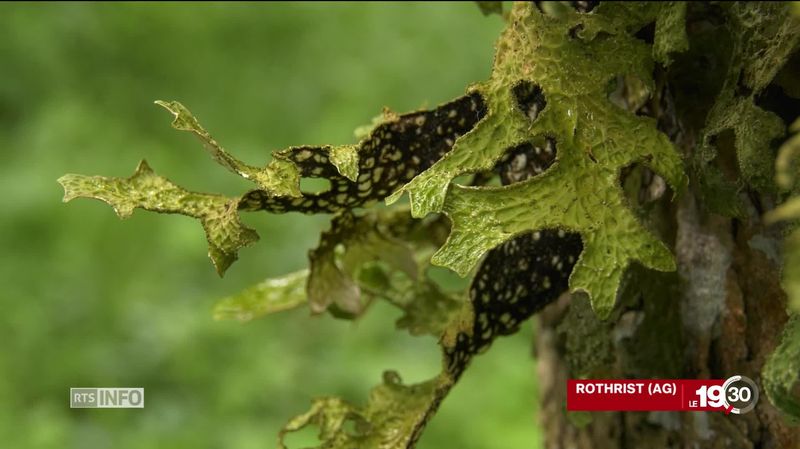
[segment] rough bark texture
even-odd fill
[[[747,219],[727,218],[709,213],[691,190],[673,204],[668,193],[652,200],[642,217],[666,241],[671,243],[678,263],[677,273],[657,273],[634,266],[629,272],[615,312],[607,322],[600,322],[592,313],[585,296],[566,294],[539,314],[536,342],[541,416],[546,448],[716,448],[720,449],[759,448],[800,448],[800,427],[789,425],[763,394],[754,411],[740,416],[706,412],[619,412],[569,413],[565,412],[567,378],[725,378],[739,373],[761,383],[761,372],[766,358],[778,344],[786,319],[786,296],[780,285],[780,233],[763,225],[760,218],[762,209],[771,205],[768,197],[743,192],[742,198],[750,208]],[[670,106],[669,93],[664,89],[651,107],[662,128],[686,154],[694,150],[693,131]],[[653,178],[639,192],[653,191]]]
[[[763,395],[754,411],[741,416],[702,412],[607,412],[569,415],[564,411],[566,379],[580,375],[617,378],[679,377],[686,378],[723,378],[740,373],[760,383],[760,374],[765,358],[775,347],[786,319],[785,296],[779,285],[779,270],[774,260],[753,245],[754,229],[713,218],[699,224],[695,205],[687,198],[678,207],[678,234],[687,233],[693,236],[678,237],[677,248],[681,277],[648,273],[637,270],[636,274],[652,282],[663,282],[670,293],[657,298],[649,297],[625,306],[625,310],[607,323],[595,322],[582,296],[565,295],[541,313],[536,345],[541,389],[541,412],[546,448],[800,448],[800,429],[789,425]],[[590,353],[575,351],[565,324],[580,314],[585,327],[600,326],[611,343],[612,360],[589,361],[588,370],[580,371]],[[679,314],[664,312],[668,309],[679,310]],[[675,329],[669,325],[676,322],[681,324]],[[665,302],[661,304],[647,303],[654,300]]]

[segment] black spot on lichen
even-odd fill
[[[548,229],[520,235],[494,249],[488,253],[473,281],[469,293],[475,316],[471,333],[459,333],[455,346],[446,350],[449,372],[460,373],[472,355],[485,350],[496,337],[516,332],[520,324],[555,299],[568,288],[569,276],[583,246],[579,234],[552,229]]]
[[[306,213],[331,213],[362,206],[386,197],[443,157],[452,147],[456,139],[472,129],[486,114],[486,106],[480,94],[472,93],[432,110],[416,112],[401,115],[376,127],[369,136],[360,143],[358,149],[358,177],[355,183],[340,174],[328,155],[330,147],[300,146],[275,153],[273,157],[291,161],[298,167],[301,177],[329,179],[332,188],[324,192],[303,195],[297,198],[274,196],[263,190],[254,190],[245,195],[238,208],[245,210],[263,210],[274,213],[280,213],[294,211]]]

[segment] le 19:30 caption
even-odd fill
[[[569,379],[567,387],[567,410],[572,411],[721,411],[727,414],[742,414],[751,411],[755,406],[759,397],[759,391],[755,382],[744,376],[737,375],[724,379],[699,380],[695,379],[653,380],[579,380]]]

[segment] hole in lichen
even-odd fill
[[[453,178],[452,183],[463,186],[466,186],[471,185],[471,181],[473,176],[470,174],[463,174]]]
[[[595,7],[599,5],[600,1],[570,1],[570,5],[579,13],[588,13],[592,11]]]
[[[520,109],[531,121],[535,120],[547,104],[542,88],[538,85],[528,81],[523,80],[514,86],[512,90],[514,96],[517,104]]]
[[[298,448],[317,447],[321,442],[319,435],[319,428],[314,425],[309,425],[303,427],[300,429],[289,432],[284,436],[283,441],[287,448]]]
[[[431,265],[426,269],[426,274],[442,291],[449,292],[455,292],[464,291],[469,286],[470,280],[467,278],[463,278],[451,270],[446,268]]]
[[[350,412],[342,424],[342,430],[347,434],[354,438],[362,437],[368,433],[371,426],[369,422],[359,415]]]
[[[567,2],[545,1],[532,1],[533,4],[541,13],[556,17],[560,17],[567,11],[567,7],[571,7],[576,11],[580,13],[589,13],[601,2],[597,1],[571,1]]]
[[[462,186],[471,186],[475,187],[492,186],[500,186],[500,180],[496,171],[489,170],[491,171],[484,171],[473,173],[463,174],[453,178],[452,183]]]
[[[496,172],[492,171],[483,171],[474,174],[469,184],[471,186],[501,186],[500,179]]]
[[[647,86],[638,76],[632,75],[620,75],[610,80],[606,90],[609,101],[619,107],[628,111],[637,113],[642,112],[642,114],[647,115],[647,111],[640,111],[647,103],[650,97],[650,92]]]
[[[613,104],[623,109],[628,109],[626,104],[624,92],[625,88],[623,80],[623,77],[618,75],[608,81],[606,88],[607,98]]]
[[[579,37],[579,33],[580,33],[584,30],[585,26],[581,23],[580,23],[570,28],[570,29],[568,33],[571,39],[576,39]]]
[[[495,166],[495,171],[499,174],[502,185],[507,185],[517,183],[538,175],[544,172],[555,162],[557,154],[556,143],[554,139],[550,137],[546,137],[537,142],[526,142],[508,149],[504,155]]]
[[[800,110],[800,98],[795,98],[787,93],[787,88],[775,83],[771,83],[760,93],[756,97],[755,101],[756,105],[764,109],[772,112],[776,114],[786,123],[792,123],[797,117]]]
[[[756,95],[755,101],[758,106],[764,109],[774,112],[779,116],[788,124],[793,122],[797,117],[800,106],[800,79],[796,75],[800,70],[800,52],[795,52],[778,72],[771,83],[761,92]]]
[[[567,13],[569,8],[568,4],[564,2],[554,1],[533,1],[534,5],[538,10],[544,14],[552,17],[559,18],[564,17]]]
[[[654,44],[655,32],[655,22],[651,22],[639,29],[634,35],[637,38],[641,40],[650,45]]]
[[[735,95],[743,97],[748,97],[753,94],[753,90],[747,83],[744,74],[744,70],[740,70],[739,76],[737,80],[737,84],[735,88]]]
[[[668,186],[664,179],[654,172],[647,166],[640,162],[636,162],[622,168],[620,172],[620,183],[629,205],[633,206],[638,211],[643,213],[644,211],[638,209],[646,204],[657,200],[663,197],[668,190]]]
[[[302,193],[307,194],[312,194],[325,192],[331,189],[332,186],[330,181],[325,178],[318,178],[302,177],[300,180],[300,189]]]

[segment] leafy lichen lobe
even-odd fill
[[[562,8],[547,13],[532,2],[519,2],[508,15],[509,26],[499,40],[491,78],[469,88],[466,95],[431,110],[398,115],[388,114],[355,145],[293,147],[273,154],[273,160],[264,168],[243,164],[220,146],[181,103],[158,102],[175,116],[174,127],[197,135],[217,163],[255,184],[255,188],[237,198],[188,192],[142,166],[133,177],[124,179],[68,175],[61,180],[68,199],[82,195],[108,201],[123,218],[136,207],[197,217],[206,229],[210,254],[221,274],[236,257],[236,251],[258,237],[238,220],[240,211],[335,213],[332,225],[310,256],[310,270],[264,283],[217,307],[218,316],[248,319],[308,302],[314,312],[326,310],[343,317],[357,317],[374,297],[385,297],[406,311],[399,324],[414,332],[438,335],[442,351],[442,373],[427,382],[404,386],[396,373],[388,372],[365,406],[359,408],[334,397],[316,400],[309,412],[290,420],[280,436],[310,424],[320,426],[321,448],[409,448],[472,359],[497,338],[514,332],[521,323],[568,288],[587,292],[597,316],[606,318],[614,305],[622,275],[633,260],[655,270],[675,270],[675,264],[667,246],[645,229],[628,205],[620,183],[620,171],[635,163],[644,164],[662,177],[677,195],[686,185],[682,159],[651,118],[636,116],[608,99],[609,83],[621,76],[637,78],[645,91],[654,89],[651,74],[656,61],[667,65],[673,53],[687,48],[683,20],[686,8],[680,3],[604,3],[594,8]],[[478,269],[463,300],[438,291],[419,268],[429,262],[448,267],[462,275]],[[352,210],[383,199],[392,202],[408,191],[413,219],[378,213],[355,214]],[[451,222],[447,241],[414,241],[410,236],[420,229],[438,233],[442,226],[430,225],[431,213],[445,214]],[[498,172],[503,186],[461,186],[453,180],[462,174]],[[331,188],[319,193],[302,192],[299,180],[304,177],[328,179]],[[638,30],[655,22],[653,45],[635,37]],[[393,279],[399,279],[415,297],[398,295]],[[417,254],[429,255],[437,247],[438,251],[420,265]]]
[[[653,50],[632,33],[676,7],[670,4],[601,4],[589,15],[567,9],[558,17],[548,16],[530,3],[517,3],[511,11],[509,26],[500,40],[491,79],[471,88],[485,98],[488,113],[471,131],[459,138],[447,155],[400,190],[409,193],[414,216],[423,216],[432,212],[446,212],[454,225],[448,242],[434,256],[432,261],[465,276],[488,250],[518,234],[543,229],[561,229],[582,235],[584,248],[570,279],[570,289],[587,291],[597,314],[607,316],[614,304],[621,278],[630,261],[638,261],[650,268],[665,271],[675,270],[674,260],[667,247],[644,228],[625,203],[619,180],[620,170],[638,161],[662,176],[677,194],[687,185],[682,160],[666,135],[658,131],[652,119],[633,115],[607,100],[607,85],[619,75],[633,75],[652,87]],[[540,177],[508,187],[467,187],[450,183],[459,174],[489,170],[509,149],[545,138],[554,140],[559,159]],[[657,56],[683,48],[683,40],[675,40],[667,24],[656,28]],[[544,108],[532,115],[517,87],[526,84],[535,86]]]

